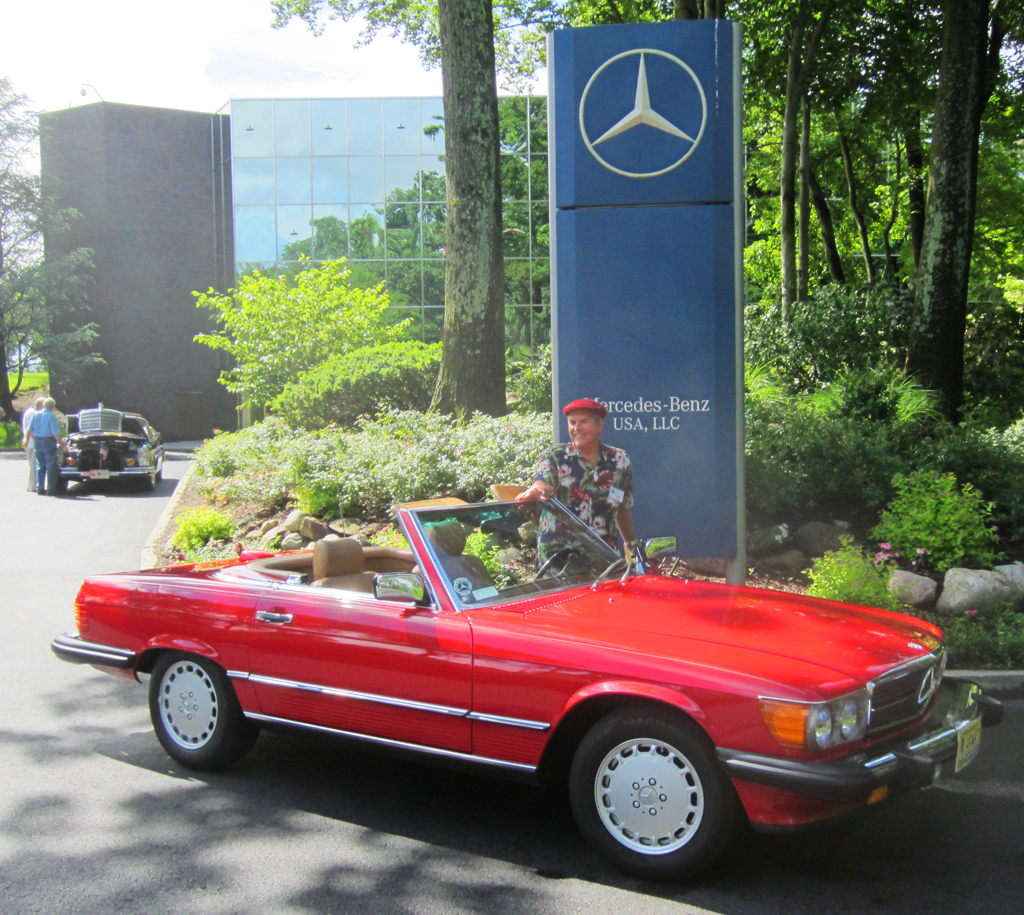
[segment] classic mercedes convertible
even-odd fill
[[[800,826],[864,808],[899,792],[932,784],[946,765],[958,772],[978,754],[982,726],[998,723],[1003,709],[974,684],[944,676],[946,656],[941,630],[913,617],[783,593],[678,579],[657,570],[676,549],[671,537],[649,542],[633,563],[621,557],[556,501],[403,507],[395,512],[408,545],[365,547],[352,539],[319,540],[310,552],[242,554],[238,559],[88,578],[74,603],[77,630],[53,641],[56,656],[134,679],[148,673],[150,717],[165,751],[186,768],[230,766],[251,748],[261,727],[334,737],[428,762],[474,767],[504,776],[538,780],[567,778],[574,815],[587,839],[618,866],[642,877],[676,879],[707,867],[723,851],[743,817],[759,829]]]

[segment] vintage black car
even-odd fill
[[[78,414],[68,415],[67,442],[71,451],[63,455],[58,488],[65,491],[69,482],[117,479],[138,479],[146,489],[153,489],[162,478],[164,450],[160,434],[141,415],[113,410],[100,404],[95,408],[81,410]]]

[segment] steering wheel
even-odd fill
[[[576,546],[566,546],[559,549],[546,560],[540,567],[534,577],[533,581],[535,581],[544,575],[544,574],[554,562],[564,555],[568,559],[573,553],[583,556],[587,554]],[[552,573],[552,577],[558,578],[557,573]]]

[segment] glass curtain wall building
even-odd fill
[[[318,261],[348,258],[352,284],[365,288],[384,282],[396,318],[414,317],[415,336],[428,342],[440,339],[443,325],[445,234],[444,106],[440,98],[376,98],[372,99],[232,99],[230,121],[235,274],[255,270],[276,274],[301,271],[300,257]],[[533,346],[549,341],[550,305],[546,99],[539,97],[512,97],[499,100],[503,194],[506,324],[506,346]]]

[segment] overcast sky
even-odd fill
[[[214,112],[234,97],[287,97],[432,96],[442,92],[440,70],[423,71],[416,48],[382,37],[366,48],[354,50],[359,26],[333,21],[322,37],[314,37],[303,23],[294,22],[280,32],[271,28],[270,0],[176,0],[172,3],[155,3],[144,0],[46,0],[38,5],[22,2],[6,3],[0,24],[0,76],[7,76],[16,91],[29,97],[33,110],[46,111],[100,101]]]

